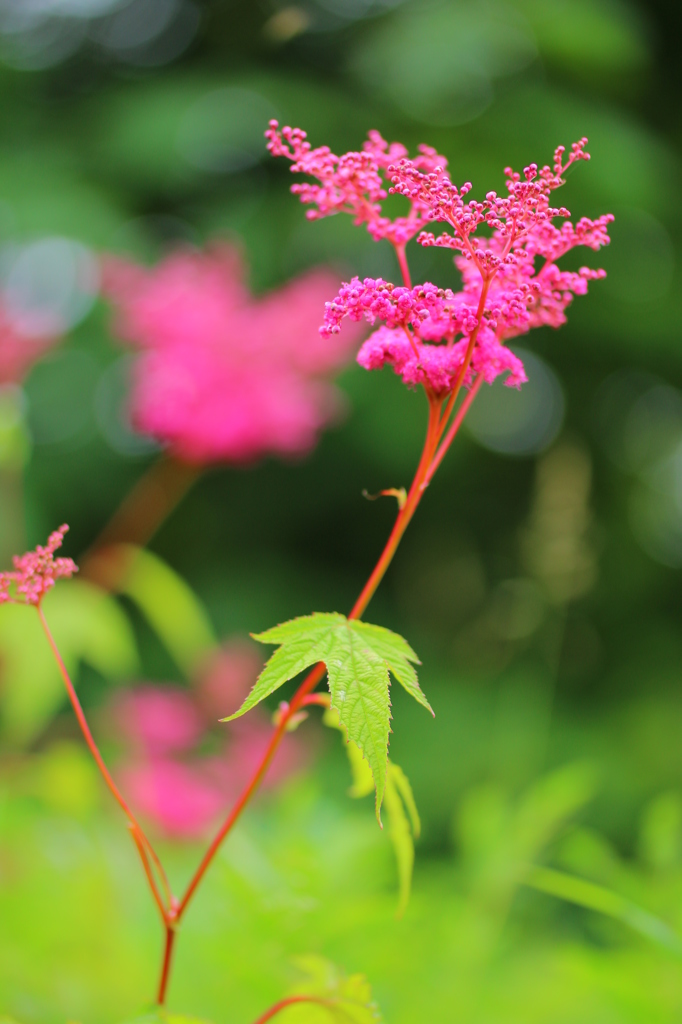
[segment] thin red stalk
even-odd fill
[[[405,287],[410,288],[412,287],[411,280],[405,249],[405,244],[401,245],[395,244],[394,247],[397,257],[401,273]]]
[[[115,783],[99,751],[91,732],[81,705],[70,677],[44,615],[42,608],[38,605],[36,609],[42,626],[60,672],[77,720],[87,745],[110,792],[128,819],[140,841],[143,842],[159,872],[166,892],[170,897],[170,889],[167,878],[156,852],[126,802]]]
[[[476,316],[478,323],[470,336],[464,360],[455,380],[446,408],[446,414],[443,420],[443,428],[453,407],[470,366],[476,340],[482,324],[482,318],[486,300],[492,278],[484,278],[478,304]]]
[[[332,1001],[318,997],[302,995],[294,995],[281,1000],[274,1005],[254,1022],[254,1024],[265,1024],[280,1012],[290,1006],[301,1003],[307,1002],[327,1006],[332,1005]]]
[[[165,928],[167,925],[167,909],[164,904],[158,889],[148,857],[147,852],[141,839],[138,835],[135,826],[131,823],[129,826],[133,840],[136,846],[153,896],[161,914],[162,920]]]
[[[373,571],[349,614],[348,619],[359,618],[365,610],[381,581],[414,514],[432,474],[430,470],[448,417],[440,418],[443,400],[426,391],[429,402],[428,428],[422,455],[404,505],[400,510],[388,540]],[[208,848],[178,905],[174,921],[179,922],[222,843],[244,810],[263,778],[285,733],[288,721],[301,706],[325,673],[325,666],[321,663],[314,667],[297,690],[287,710],[282,716],[258,767]],[[450,410],[468,370],[479,328],[490,281],[484,279],[478,307],[479,326],[472,332],[464,362],[455,382],[454,395],[447,404]]]
[[[435,454],[424,481],[424,486],[427,486],[441,462],[458,431],[483,382],[483,377],[480,373],[477,377],[456,414],[448,431]]]
[[[325,666],[321,663],[313,668],[296,692],[287,710],[282,716],[261,761],[254,774],[211,843],[188,886],[177,910],[176,920],[180,920],[208,868],[225,838],[232,828],[259,785],[285,733],[288,721],[301,706],[325,673]],[[350,613],[348,618],[358,618],[367,606],[388,567],[402,536],[423,494],[422,484],[434,454],[438,440],[441,400],[429,397],[429,423],[423,453],[405,504],[399,513],[388,541],[373,572]]]
[[[324,675],[325,667],[321,662],[308,675],[295,694],[286,713],[282,717],[254,774],[211,843],[177,908],[176,920],[180,920],[196,889],[223,841],[239,817],[263,778],[286,730],[286,726],[293,713],[300,707],[304,697],[313,689]]]
[[[157,1004],[161,1006],[165,1004],[172,962],[173,952],[176,934],[175,928],[174,924],[166,923],[166,929],[164,955],[160,980],[157,998]]]
[[[351,619],[358,618],[362,615],[383,577],[393,557],[403,535],[416,510],[424,490],[424,481],[439,439],[440,415],[442,400],[429,396],[429,418],[427,434],[421,459],[404,505],[399,512],[388,540],[376,565],[347,618]]]

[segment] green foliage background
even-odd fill
[[[448,155],[455,181],[472,180],[477,195],[503,185],[502,167],[548,160],[556,144],[589,135],[592,161],[572,174],[561,198],[577,216],[614,212],[613,247],[590,261],[610,274],[570,310],[568,327],[523,339],[556,373],[565,397],[565,424],[552,449],[536,457],[495,454],[463,434],[437,475],[367,617],[406,636],[424,661],[419,677],[437,714],[433,721],[394,687],[392,754],[412,781],[423,824],[412,904],[402,922],[395,923],[395,868],[368,806],[345,801],[347,767],[331,735],[319,740],[318,774],[261,801],[231,839],[183,928],[171,1007],[224,1024],[251,1020],[293,984],[292,956],[314,952],[368,976],[388,1022],[613,1023],[676,1021],[682,1009],[682,971],[675,943],[645,937],[640,910],[682,935],[682,659],[677,388],[682,388],[679,10],[665,0],[412,0],[391,4],[310,0],[298,5],[194,1],[200,20],[188,46],[170,61],[105,48],[94,27],[71,54],[43,68],[17,67],[16,38],[3,34],[0,70],[0,227],[8,243],[61,234],[94,247],[153,261],[173,239],[202,243],[225,234],[242,239],[255,291],[262,291],[323,260],[345,272],[396,277],[391,252],[339,217],[310,225],[289,190],[288,169],[265,156],[260,133],[268,116],[306,127],[312,143],[355,149],[371,126],[413,147],[423,140]],[[72,662],[84,656],[79,692],[95,717],[114,687],[138,678],[178,682],[196,637],[243,635],[314,610],[348,611],[377,555],[395,514],[392,501],[367,503],[361,493],[409,484],[425,428],[424,402],[393,377],[349,368],[340,381],[349,398],[347,417],[305,461],[213,470],[202,478],[155,538],[151,548],[191,585],[209,611],[175,659],[128,602],[94,609],[84,593],[71,591],[57,615]],[[2,734],[0,760],[0,1010],[29,1024],[77,1020],[105,1024],[130,1016],[150,998],[160,930],[128,841],[83,756],[71,717],[43,669],[29,626],[6,624],[0,610]],[[4,557],[68,521],[68,555],[84,551],[151,457],[112,449],[102,428],[103,376],[120,355],[108,332],[108,311],[99,303],[26,383],[26,423],[0,406],[0,548]],[[636,912],[596,914],[525,886],[531,861],[616,891]],[[451,283],[447,255],[412,247],[415,276]],[[187,877],[198,851],[181,845],[167,850],[176,878]],[[321,1011],[300,1009],[289,1018],[319,1020]]]

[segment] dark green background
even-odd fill
[[[7,239],[19,243],[54,234],[151,262],[175,239],[202,243],[225,234],[243,239],[255,292],[265,291],[321,260],[350,273],[398,276],[392,252],[342,218],[306,224],[285,163],[256,155],[259,113],[307,128],[312,144],[357,149],[369,127],[412,147],[424,140],[448,156],[454,181],[472,180],[476,197],[503,186],[503,166],[548,161],[555,146],[587,134],[593,161],[577,166],[560,198],[576,216],[614,212],[612,247],[579,259],[610,274],[576,301],[561,332],[542,329],[523,341],[553,368],[565,393],[565,418],[556,446],[572,445],[592,471],[586,546],[596,571],[593,586],[561,608],[542,602],[535,626],[510,637],[507,621],[523,588],[541,588],[522,550],[531,521],[538,457],[496,455],[463,432],[435,479],[367,617],[405,634],[423,658],[422,683],[437,712],[435,723],[396,695],[392,751],[413,781],[425,826],[417,877],[438,915],[440,879],[453,854],[452,815],[467,795],[491,784],[513,801],[539,774],[584,757],[596,770],[596,797],[581,814],[582,829],[597,829],[614,862],[644,856],[650,909],[682,922],[681,624],[682,506],[679,420],[661,415],[654,387],[682,388],[680,269],[680,13],[676,4],[611,0],[407,3],[354,20],[311,2],[288,12],[309,28],[286,40],[268,3],[194,3],[202,18],[192,42],[170,63],[101,46],[95,30],[70,56],[43,70],[18,69],[16,52],[0,70],[0,195]],[[211,468],[161,529],[151,546],[195,588],[222,637],[256,631],[299,613],[349,609],[383,543],[395,511],[392,501],[366,502],[361,492],[408,484],[420,451],[426,402],[392,377],[349,367],[339,382],[349,397],[348,417],[302,462]],[[92,357],[82,378],[59,371],[59,357],[39,365],[27,381],[28,423],[37,438],[25,471],[25,509],[8,518],[2,548],[25,527],[31,546],[62,520],[69,522],[68,555],[86,549],[150,459],[114,452],[96,425],[98,375],[120,354],[109,334],[109,311],[99,303],[63,343]],[[552,904],[553,916],[533,905],[519,909],[527,934],[581,943],[594,954],[579,981],[548,984],[535,1012],[523,987],[480,1019],[567,1021],[673,1021],[682,1004],[678,972],[665,961],[666,985],[655,973],[656,956],[617,929],[604,931],[572,910]],[[673,808],[667,884],[648,876],[641,817],[663,793]],[[54,1010],[19,999],[24,967],[0,968],[0,1007],[36,1020],[79,1014],[61,994]],[[171,661],[140,619],[136,621],[146,679],[178,680]],[[413,275],[449,285],[455,278],[446,252],[421,250],[411,242]],[[35,757],[75,729],[65,709],[34,742],[35,756],[7,747],[5,774],[11,780],[16,757]],[[39,443],[40,423],[57,424],[75,406],[78,428],[61,442]],[[470,101],[472,60],[489,101],[478,115],[458,125],[458,114]],[[87,667],[81,674],[82,697],[94,712],[107,698],[107,686]],[[630,958],[615,971],[632,998],[595,995],[617,987],[600,957],[625,948]],[[328,791],[341,801],[343,767],[334,750],[322,762]],[[595,852],[583,870],[618,888],[619,871],[606,869]],[[433,1020],[477,1020],[478,1009],[459,1017],[446,994]],[[226,170],[235,144],[254,154],[245,170]],[[105,995],[99,1004],[78,1001],[98,1020],[112,1020]],[[383,993],[391,990],[391,965],[374,963]],[[184,1010],[199,1012],[200,1000],[186,979]],[[344,807],[317,794],[322,820]],[[132,983],[121,1006],[142,1002],[145,988]],[[241,123],[235,112],[236,88],[250,95]],[[585,990],[585,1001],[563,1015],[567,994]],[[533,983],[533,958],[511,975]],[[392,1007],[394,1020],[417,1020],[417,1010]],[[30,928],[16,963],[32,962]],[[221,1014],[218,994],[206,998],[202,1013]],[[502,992],[517,991],[501,969],[496,975]],[[259,1010],[256,996],[234,1020]],[[372,928],[358,918],[347,934]],[[292,951],[280,935],[282,961]],[[334,939],[314,941],[333,952]]]

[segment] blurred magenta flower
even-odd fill
[[[272,733],[272,726],[265,711],[212,733],[219,717],[239,705],[249,691],[262,667],[262,660],[246,641],[233,640],[209,656],[189,691],[166,685],[145,684],[116,698],[113,706],[118,735],[123,735],[127,749],[119,773],[133,805],[167,836],[182,839],[196,839],[204,836],[219,815],[239,793],[259,763]],[[275,785],[303,764],[305,754],[294,736],[287,736],[279,758],[271,767],[265,784]]]
[[[174,252],[151,269],[110,257],[105,263],[104,290],[116,309],[115,333],[141,350],[133,369],[131,416],[137,429],[169,445],[173,453],[187,462],[246,461],[266,454],[295,455],[312,449],[321,428],[335,419],[341,408],[340,395],[327,378],[349,360],[358,334],[330,344],[319,337],[317,329],[324,300],[339,281],[329,269],[315,269],[265,296],[253,297],[244,284],[244,265],[236,248],[223,243],[203,252],[188,249]]]
[[[0,306],[0,385],[20,383],[34,364],[59,340],[56,335],[30,336],[22,333],[8,317],[4,310]]]

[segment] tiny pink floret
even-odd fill
[[[362,151],[338,157],[326,147],[313,150],[300,129],[279,126],[273,120],[266,134],[271,153],[292,160],[292,171],[307,174],[321,183],[292,186],[303,202],[315,208],[307,214],[317,218],[339,212],[352,213],[357,224],[365,224],[375,239],[386,238],[399,249],[414,235],[421,245],[451,249],[463,282],[462,291],[439,288],[428,282],[415,287],[397,286],[381,279],[351,279],[325,307],[321,337],[335,339],[344,320],[383,324],[361,347],[357,362],[369,370],[391,365],[408,385],[421,384],[436,395],[444,395],[462,382],[468,387],[479,374],[488,384],[505,372],[507,385],[517,387],[527,380],[521,363],[504,343],[539,326],[561,327],[566,321],[565,311],[575,295],[586,295],[589,281],[603,278],[606,272],[585,267],[576,272],[561,270],[556,262],[571,249],[581,245],[595,251],[609,243],[608,227],[614,217],[610,214],[571,222],[568,209],[550,204],[551,194],[564,183],[563,175],[572,164],[589,159],[586,137],[574,143],[568,155],[562,145],[555,150],[552,166],[530,163],[521,173],[505,168],[507,196],[488,191],[483,202],[468,198],[472,184],[455,185],[448,175],[446,159],[422,145],[413,160],[400,143],[387,144],[377,132],[370,132]],[[408,216],[391,220],[382,215],[381,203],[389,194],[401,195],[409,204]],[[432,221],[447,225],[439,235],[424,229]],[[488,230],[486,236],[476,235],[480,226]]]
[[[61,547],[65,533],[70,529],[67,525],[63,525],[51,534],[45,546],[37,546],[35,550],[13,558],[14,570],[0,573],[0,603],[13,603],[39,606],[46,593],[54,586],[57,579],[70,577],[79,570],[73,559],[61,557],[54,558],[54,553]]]

